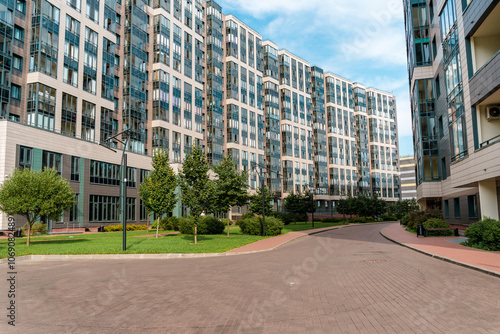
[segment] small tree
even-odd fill
[[[28,169],[22,169],[20,170],[15,170],[11,176],[0,186],[0,210],[10,215],[23,215],[27,220],[28,231],[27,242],[28,247],[30,244],[30,238],[32,225],[43,216],[47,217],[54,220],[59,218],[65,209],[69,209],[75,202],[75,196],[68,182],[57,173],[55,169],[46,169],[42,171],[35,171]]]
[[[226,155],[220,164],[212,166],[212,170],[216,173],[218,177],[215,181],[215,190],[213,194],[214,208],[220,212],[227,212],[227,237],[229,237],[229,220],[231,207],[236,205],[240,206],[245,205],[248,201],[248,194],[247,190],[248,186],[248,174],[244,171],[236,171],[236,164],[230,155]]]
[[[210,180],[208,173],[210,168],[202,148],[198,146],[193,146],[191,151],[186,153],[182,169],[179,174],[179,178],[182,193],[181,196],[182,201],[190,210],[191,214],[194,218],[195,222],[195,230],[194,239],[196,245],[197,243],[197,232],[196,234],[197,225],[200,216],[203,211],[212,211],[212,198],[214,191],[214,182]]]
[[[251,200],[249,206],[249,211],[256,214],[262,214],[263,211],[262,208],[263,203],[262,198],[262,192],[260,186],[256,191],[255,195],[251,196]],[[264,187],[264,210],[266,215],[269,215],[272,211],[273,208],[270,202],[274,199],[273,198],[270,193],[268,189]]]
[[[177,186],[177,178],[172,168],[169,163],[168,151],[161,149],[155,152],[152,159],[152,165],[154,169],[140,186],[139,190],[139,194],[146,210],[150,214],[154,214],[158,217],[157,219],[156,238],[158,238],[160,219],[163,215],[172,211],[177,203],[177,195],[174,193]]]

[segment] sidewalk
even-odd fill
[[[360,225],[358,224],[350,224],[346,225],[334,226],[329,227],[319,228],[309,230],[299,231],[290,232],[286,234],[268,238],[260,240],[244,246],[227,251],[226,253],[245,253],[262,251],[271,250],[283,245],[291,241],[301,237],[318,233],[328,230],[336,229],[341,228],[352,225]]]
[[[379,231],[381,235],[390,240],[401,245],[439,259],[457,264],[487,273],[488,274],[500,277],[500,252],[492,252],[475,249],[464,246],[456,242],[449,240],[464,239],[460,237],[418,237],[414,234],[407,231],[399,224],[393,224]]]

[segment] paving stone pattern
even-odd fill
[[[499,278],[429,257],[388,241],[378,233],[387,224],[377,224],[338,229],[300,238],[272,251],[223,257],[156,260],[134,260],[26,261],[19,264],[18,307],[16,329],[6,327],[5,315],[0,325],[0,333],[240,333],[500,333],[500,282]],[[3,279],[0,285],[3,305],[6,287]]]

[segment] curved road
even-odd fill
[[[386,224],[377,224],[342,228],[302,238],[272,251],[223,257],[158,260],[117,260],[22,262],[18,263],[17,327],[7,326],[3,313],[0,332],[47,333],[332,333],[500,333],[500,279],[426,256],[387,241],[378,233]],[[7,287],[2,279],[2,313]]]

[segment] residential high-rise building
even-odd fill
[[[209,162],[217,165],[226,154],[231,154],[240,169],[249,171],[249,188],[254,191],[263,179],[275,199],[275,207],[281,210],[283,198],[290,194],[313,190],[318,211],[335,212],[335,201],[349,195],[375,195],[394,202],[400,196],[396,108],[393,94],[362,86],[317,67],[270,41],[232,15],[223,15],[221,6],[214,1],[194,0],[116,0],[57,0],[0,0],[0,22],[2,38],[0,133],[0,183],[16,168],[55,168],[70,184],[77,196],[77,203],[56,222],[43,217],[49,229],[70,226],[90,227],[120,222],[119,194],[121,155],[98,145],[119,132],[128,130],[126,134],[118,136],[110,145],[119,152],[126,138],[128,153],[126,215],[129,222],[145,222],[148,217],[137,190],[151,167],[151,155],[158,147],[167,149],[174,169],[180,168],[186,153],[195,145],[204,146]],[[0,229],[7,229],[7,217],[2,213]],[[183,206],[179,203],[173,215],[185,214]],[[18,225],[24,225],[23,219],[19,216]]]
[[[415,162],[413,156],[406,157],[400,157],[401,191],[401,199],[404,200],[416,199],[417,198],[415,170]]]
[[[422,208],[440,208],[449,223],[469,224],[483,217],[499,218],[500,196],[500,117],[499,113],[500,97],[500,5],[498,0],[404,0],[411,100],[418,201]]]

